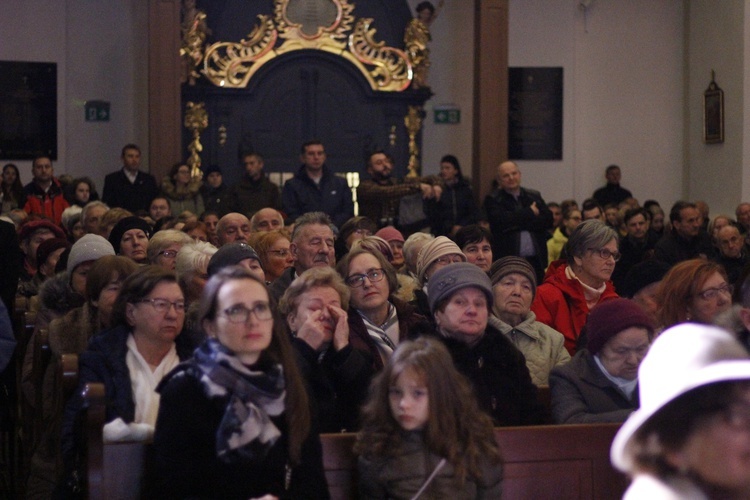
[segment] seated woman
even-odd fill
[[[706,324],[711,324],[717,316],[731,308],[733,286],[728,283],[726,273],[720,264],[702,259],[692,259],[675,264],[666,274],[662,280],[656,294],[660,324],[666,329],[676,324],[689,321]]]
[[[510,426],[538,424],[543,422],[545,414],[536,397],[536,388],[533,384],[523,356],[507,337],[488,324],[488,317],[493,298],[492,287],[488,276],[475,265],[467,263],[455,263],[439,269],[430,277],[429,302],[438,330],[437,337],[443,341],[451,354],[457,369],[471,381],[481,409],[487,412],[497,426]]]
[[[548,325],[565,336],[565,346],[571,355],[575,354],[577,341],[591,309],[599,303],[617,297],[610,278],[619,257],[617,232],[598,220],[588,220],[577,226],[570,236],[565,248],[566,260],[559,260],[549,266],[544,281],[539,287],[531,309],[536,314],[537,320]]]
[[[358,346],[370,353],[374,362],[374,369],[380,371],[395,348],[403,339],[412,338],[431,330],[431,326],[428,320],[417,312],[413,306],[393,296],[398,286],[397,275],[395,270],[388,262],[382,253],[359,247],[349,252],[337,266],[338,271],[351,291],[351,299],[348,319],[351,342],[360,342]]]
[[[640,369],[640,409],[633,413],[623,425],[613,441],[610,457],[615,467],[634,478],[624,497],[626,500],[643,499],[750,499],[750,378],[750,361],[745,350],[728,332],[706,325],[682,324],[667,330],[657,338]]]
[[[139,264],[148,264],[148,256],[147,252],[152,231],[151,226],[145,221],[139,217],[135,216],[127,216],[116,223],[109,234],[108,239],[115,251],[116,255],[122,255],[131,259]]]
[[[432,312],[430,309],[428,297],[428,282],[433,274],[438,270],[449,265],[461,262],[468,262],[466,257],[456,243],[444,236],[439,236],[435,238],[428,240],[422,247],[418,254],[416,269],[416,275],[419,288],[414,291],[414,299],[411,303],[416,306],[418,311],[426,317],[432,318]]]
[[[294,359],[294,354],[264,283],[247,270],[239,267],[229,267],[214,275],[206,285],[201,302],[201,322],[209,337],[191,357],[168,376],[159,387],[161,401],[154,440],[154,476],[159,498],[267,498],[329,498],[327,484],[323,469],[321,443],[312,426],[308,398]]]
[[[536,386],[548,386],[549,372],[555,367],[570,362],[570,355],[564,347],[564,338],[561,333],[536,320],[536,316],[530,309],[536,290],[536,274],[534,269],[526,259],[513,256],[506,256],[494,262],[490,273],[494,298],[489,324],[508,337],[511,341],[523,354],[533,382]]]
[[[294,262],[294,258],[290,250],[291,242],[287,232],[277,231],[260,232],[254,233],[251,237],[249,243],[252,248],[256,251],[260,259],[260,263],[265,273],[265,278],[268,283],[272,283],[283,274],[284,271],[292,266]]]
[[[580,349],[568,364],[554,369],[550,375],[550,385],[553,418],[556,423],[565,424],[605,422],[623,422],[638,405],[637,387],[638,383],[638,369],[649,348],[654,332],[654,326],[650,319],[638,305],[627,299],[617,298],[596,306],[589,316],[586,328],[588,339],[587,349]]]
[[[354,242],[361,239],[374,234],[378,230],[377,226],[370,218],[362,216],[355,216],[346,221],[341,227],[335,243],[336,255],[336,259],[339,260],[351,249]]]
[[[463,227],[456,232],[453,239],[460,248],[466,257],[468,262],[476,265],[485,272],[489,273],[491,265],[493,261],[493,255],[491,245],[491,234],[489,230],[477,224],[473,224]]]
[[[118,434],[126,436],[149,435],[155,423],[159,405],[159,395],[154,391],[161,379],[181,361],[190,357],[194,348],[187,337],[181,335],[185,311],[184,297],[173,273],[153,266],[145,266],[129,276],[124,282],[113,308],[112,328],[92,338],[79,360],[80,371],[78,388],[66,406],[63,424],[63,462],[69,467],[76,465],[75,455],[79,448],[74,441],[74,423],[83,403],[81,393],[86,383],[99,382],[104,384],[107,406],[105,438],[118,439]],[[141,426],[128,424],[146,424]]]
[[[147,257],[150,264],[158,266],[170,271],[175,271],[175,266],[177,254],[184,245],[192,243],[193,239],[186,233],[172,229],[157,231],[148,242]]]
[[[359,408],[364,401],[373,372],[374,360],[370,352],[357,346],[354,338],[350,338],[347,314],[350,292],[339,275],[331,267],[314,267],[304,272],[293,281],[280,300],[279,310],[285,317],[302,375],[309,387],[318,411],[321,432],[337,432],[357,430]]]

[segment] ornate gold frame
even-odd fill
[[[303,33],[301,24],[293,22],[286,16],[290,0],[275,0],[274,16],[258,15],[258,22],[247,37],[237,42],[217,42],[204,49],[201,73],[214,85],[226,88],[245,88],[252,77],[263,65],[284,54],[299,50],[321,50],[342,57],[354,65],[365,78],[373,91],[403,91],[409,87],[414,77],[413,63],[407,53],[397,48],[386,46],[384,42],[375,40],[376,29],[371,27],[372,18],[355,18],[352,13],[354,5],[345,0],[329,0],[336,6],[337,12],[335,19],[329,26],[320,26],[314,35]],[[200,39],[193,29],[190,41],[185,41],[184,45],[191,45],[194,62],[195,42]],[[284,41],[276,47],[279,39]],[[197,23],[193,22],[190,26],[194,28]]]

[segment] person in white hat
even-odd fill
[[[615,437],[611,450],[611,460],[616,468],[634,477],[623,499],[675,499],[750,498],[750,359],[746,350],[727,332],[712,326],[684,323],[667,330],[657,338],[639,369],[640,408],[629,417]]]

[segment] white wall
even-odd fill
[[[563,139],[563,159],[559,161],[519,161],[525,185],[539,189],[548,202],[572,197],[581,201],[604,183],[603,170],[610,163],[620,164],[623,171],[623,183],[641,202],[651,197],[668,206],[681,195],[681,174],[683,162],[683,50],[683,3],[672,0],[594,0],[584,15],[578,0],[510,0],[509,65],[514,66],[561,66],[564,70]]]
[[[145,166],[148,156],[147,101],[147,2],[128,0],[65,0],[0,0],[0,32],[4,35],[0,47],[0,60],[50,62],[57,63],[58,87],[58,160],[54,162],[55,174],[88,175],[93,178],[101,195],[104,174],[120,166],[120,149],[126,142],[136,142],[143,148]],[[83,103],[91,99],[109,101],[111,105],[111,121],[85,123]],[[13,161],[20,167],[23,182],[31,181],[30,161]]]

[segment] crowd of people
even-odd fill
[[[108,401],[104,440],[153,439],[154,494],[167,498],[202,497],[241,498],[272,496],[328,498],[319,433],[357,432],[361,498],[496,498],[502,489],[502,460],[491,433],[493,426],[625,422],[612,449],[613,464],[634,476],[632,497],[662,490],[742,498],[750,496],[750,469],[743,455],[750,453],[750,276],[750,203],[740,203],[734,216],[709,217],[705,202],[676,201],[666,214],[655,200],[641,204],[620,183],[622,170],[614,164],[606,169],[607,184],[584,201],[546,202],[540,192],[523,186],[520,167],[511,160],[498,164],[493,191],[478,205],[456,157],[444,155],[438,176],[397,179],[390,154],[376,150],[366,160],[367,178],[357,187],[358,216],[349,185],[327,167],[324,144],[312,140],[301,146],[299,171],[280,188],[268,179],[257,151],[239,158],[244,174],[237,186],[224,186],[220,167],[209,165],[199,177],[184,163],[175,163],[161,182],[141,169],[140,149],[131,143],[122,148],[122,168],[106,176],[101,198],[89,177],[59,181],[48,156],[33,159],[31,183],[21,187],[19,171],[12,163],[3,167],[0,259],[9,264],[2,278],[1,331],[17,295],[38,311],[35,333],[47,329],[53,354],[79,354],[81,383],[102,382]],[[74,490],[81,475],[82,442],[76,427],[83,403],[79,390],[66,402],[55,392],[55,360],[44,373],[43,417],[45,432],[32,444],[26,494],[45,497]],[[25,348],[21,395],[32,407],[37,404],[32,349]],[[15,342],[2,330],[0,363],[8,364]],[[552,405],[545,406],[537,393],[548,386]]]

